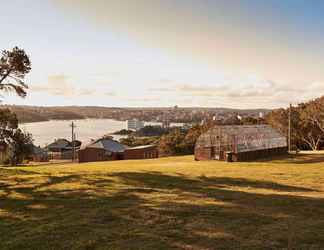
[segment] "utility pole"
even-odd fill
[[[75,158],[75,135],[74,130],[76,127],[73,121],[72,122],[70,126],[72,131],[71,131],[72,147],[72,162],[74,162]]]
[[[290,103],[289,107],[288,118],[288,152],[291,152],[291,112],[292,106]]]

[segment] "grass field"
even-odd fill
[[[324,249],[324,155],[303,156],[266,162],[243,163],[195,162],[191,156],[138,161],[128,161],[31,167],[0,168],[0,249],[155,249],[319,249]]]

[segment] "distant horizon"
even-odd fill
[[[158,107],[158,106],[154,107],[128,106],[111,106],[91,105],[49,105],[51,106],[43,105],[38,105],[26,104],[22,105],[18,104],[1,104],[0,102],[0,106],[7,106],[28,107],[34,107],[47,108],[64,107],[68,108],[69,107],[78,107],[83,108],[81,107],[97,108],[101,108],[122,109],[172,109],[176,107],[174,106],[162,106]],[[220,107],[201,107],[179,106],[176,108],[181,109],[217,109],[238,110],[272,110],[277,108],[240,108]],[[284,108],[286,107],[281,107]]]

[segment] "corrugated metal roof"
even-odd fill
[[[121,153],[125,151],[125,146],[120,143],[116,141],[109,138],[102,138],[97,140],[96,140],[82,147],[82,149],[89,148],[97,148],[104,149],[108,151],[117,153]]]
[[[56,148],[65,149],[65,148],[70,146],[70,142],[68,140],[64,139],[57,139],[57,140],[47,146],[47,148],[51,149],[52,148]]]
[[[127,150],[144,149],[157,147],[153,145],[143,145],[141,146],[127,148]]]
[[[272,148],[287,147],[287,142],[286,137],[280,134],[279,132],[268,125],[247,125],[243,126],[237,125],[231,126],[218,126],[214,127],[199,137],[196,144],[196,147],[219,147],[231,149],[235,148],[236,152],[242,152],[253,151]]]

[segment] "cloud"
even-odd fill
[[[96,90],[92,89],[88,89],[84,88],[86,89],[80,89],[78,93],[77,94],[77,95],[82,96],[87,96],[94,95],[96,94]]]
[[[116,96],[116,93],[114,92],[106,92],[105,95],[108,96],[112,96],[110,97]]]
[[[275,89],[272,84],[270,85],[259,85],[259,86],[247,84],[248,85],[226,85],[224,84],[213,87],[208,85],[202,85],[198,87],[196,86],[186,84],[184,85],[179,85],[176,89],[177,91],[192,95],[200,96],[213,97],[237,98],[248,98],[269,97],[275,94]]]
[[[163,87],[157,87],[153,88],[149,88],[148,91],[153,92],[170,92],[175,91],[171,88]]]
[[[187,84],[185,84],[177,86],[176,90],[179,92],[188,93],[186,94],[201,96],[207,96],[205,97],[211,96],[215,96],[216,92],[217,93],[219,94],[228,89],[228,87],[226,86],[220,86],[212,87],[214,86],[205,85],[195,86]]]
[[[127,98],[127,101],[134,102],[140,102],[142,103],[145,102],[143,103],[148,102],[158,102],[162,99],[158,97],[142,97],[144,98],[136,97],[130,97],[132,98]]]
[[[48,82],[47,84],[37,85],[31,85],[31,91],[38,92],[43,92],[53,96],[64,96],[68,97],[77,96],[87,96],[96,94],[96,90],[95,89],[85,88],[78,88],[67,82],[70,77],[62,74],[63,75],[54,75],[48,76]]]
[[[189,103],[205,106],[226,106],[239,108],[278,107],[283,107],[289,105],[289,103],[299,103],[321,96],[324,92],[324,83],[319,82],[291,84],[289,83],[281,83],[270,80],[258,80],[244,83],[236,82],[231,82],[230,84],[220,83],[214,85],[210,84],[177,84],[171,88],[168,88],[167,91],[174,94],[178,99],[181,104],[185,99],[185,106]],[[155,90],[159,90],[157,87]]]

